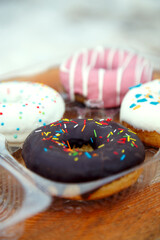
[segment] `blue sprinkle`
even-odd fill
[[[122,162],[126,156],[127,155],[123,154],[120,159]]]
[[[141,94],[136,94],[135,97],[138,98],[143,95]]]
[[[85,152],[85,155],[89,158],[93,157],[87,152]]]
[[[55,131],[58,133],[63,133],[62,129],[58,130],[60,131]]]
[[[4,126],[4,123],[2,121],[1,126]]]
[[[39,122],[42,122],[42,119],[39,119]]]
[[[44,148],[44,151],[47,152],[48,151],[47,148]]]
[[[153,98],[153,96],[151,95],[147,96],[150,98]]]
[[[46,123],[43,123],[43,126],[46,126]]]
[[[142,99],[137,100],[137,102],[146,102],[148,100],[144,98]]]
[[[6,105],[2,105],[2,107],[6,107]]]
[[[133,104],[130,105],[130,108],[132,108],[136,106],[137,105],[133,103]]]
[[[142,84],[141,83],[139,84],[128,88],[130,89],[137,88],[141,86]]]
[[[21,128],[16,128],[17,131],[21,130],[19,129]]]
[[[91,137],[90,139],[93,144],[93,139]]]
[[[159,104],[159,102],[150,102],[150,104],[155,105]]]

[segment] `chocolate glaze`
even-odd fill
[[[41,127],[33,131],[27,138],[23,146],[22,155],[27,167],[40,175],[49,179],[61,182],[84,182],[103,178],[122,171],[137,165],[144,161],[145,155],[144,147],[137,135],[130,130],[119,124],[114,122],[109,119],[105,120],[81,119],[64,119],[46,126]],[[81,148],[83,144],[92,146],[93,149],[92,153],[87,151],[83,152],[75,148]]]

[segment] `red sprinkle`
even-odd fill
[[[113,120],[111,118],[107,118],[106,121],[110,121],[109,122]]]
[[[114,151],[113,153],[116,155],[118,155],[118,152]]]

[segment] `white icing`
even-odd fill
[[[120,121],[124,121],[131,125],[135,128],[150,131],[155,131],[159,133],[160,133],[160,80],[156,80],[143,84],[138,87],[133,88],[130,90],[128,92],[125,96],[122,102],[120,110]]]
[[[27,82],[1,82],[0,85],[0,132],[6,136],[7,141],[11,144],[19,144],[23,143],[25,139],[33,129],[35,129],[39,127],[61,119],[63,115],[65,109],[65,105],[63,100],[59,93],[53,89],[43,84]]]

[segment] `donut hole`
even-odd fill
[[[97,150],[97,146],[90,141],[92,140],[86,141],[82,139],[72,139],[74,138],[70,139],[67,142],[68,148],[72,148],[71,149],[80,151],[84,152],[88,151],[86,152],[91,152],[95,150],[96,148]]]

